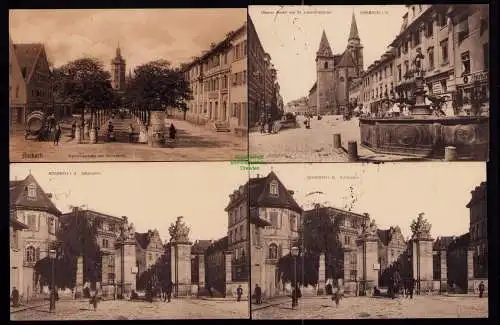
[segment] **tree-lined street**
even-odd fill
[[[488,316],[488,299],[475,296],[435,296],[416,296],[412,299],[399,298],[395,299],[384,298],[350,297],[343,299],[337,308],[329,296],[311,297],[300,299],[298,307],[293,311],[291,307],[291,298],[281,298],[270,301],[261,307],[252,305],[252,319],[351,319],[374,318],[479,318]]]
[[[118,161],[122,160],[133,161],[167,161],[190,160],[231,160],[237,155],[247,154],[247,138],[238,136],[228,133],[218,133],[204,127],[198,126],[183,120],[166,120],[166,126],[174,123],[177,133],[173,148],[157,148],[151,147],[146,144],[128,143],[126,132],[129,124],[133,123],[136,133],[139,127],[136,122],[129,119],[122,121],[117,120],[115,129],[117,137],[117,142],[102,142],[105,136],[105,130],[99,130],[99,142],[95,144],[78,144],[69,137],[71,130],[71,123],[62,123],[63,132],[58,147],[49,141],[41,142],[32,140],[26,141],[22,133],[13,134],[10,139],[10,160],[22,162],[71,161]]]
[[[14,313],[11,313],[11,320],[116,320],[161,319],[197,319],[242,318],[248,318],[249,314],[249,308],[248,301],[237,302],[234,300],[205,300],[184,298],[186,299],[174,299],[169,303],[157,301],[152,302],[117,300],[102,301],[98,306],[97,310],[94,311],[88,300],[61,300],[57,305],[55,313],[49,313],[48,306],[44,306]]]

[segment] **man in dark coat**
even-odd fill
[[[482,298],[483,296],[483,294],[485,290],[485,286],[483,281],[481,281],[478,288],[479,290],[479,298]]]
[[[166,294],[167,302],[171,302],[171,297],[173,288],[173,284],[171,280],[170,279],[167,283],[166,290]]]
[[[62,131],[61,132],[61,128],[59,124],[58,123],[55,127],[55,131],[54,142],[55,145],[58,145],[61,135]]]
[[[256,284],[254,292],[255,298],[256,300],[256,304],[261,304],[262,302],[262,292],[260,286],[257,284]]]
[[[242,285],[239,285],[236,291],[237,295],[237,300],[238,302],[241,301],[242,293],[243,295],[243,290],[241,286]]]
[[[409,285],[408,290],[409,288],[410,299],[414,298],[413,297],[413,294],[415,286],[415,284],[416,280],[412,277],[410,277],[408,287]]]
[[[169,138],[173,140],[174,139],[176,138],[176,129],[173,124],[172,122],[169,128]]]
[[[53,288],[50,293],[49,300],[49,311],[51,312],[55,312],[56,300],[56,290]]]
[[[19,293],[18,289],[14,286],[12,290],[11,298],[13,307],[18,307],[19,305]]]

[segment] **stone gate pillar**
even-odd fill
[[[467,266],[467,282],[468,290],[466,290],[470,293],[474,293],[475,289],[474,286],[474,252],[473,248],[468,248],[467,251],[467,256],[466,260]]]
[[[445,250],[441,250],[440,253],[440,275],[441,273],[440,280],[440,291],[443,292],[447,292],[447,251]]]
[[[378,282],[378,269],[376,266],[378,263],[378,241],[377,228],[373,220],[370,225],[366,225],[362,233],[356,242],[357,246],[358,264],[358,270],[357,270],[359,282],[359,295],[366,295],[371,293],[372,288],[376,286]]]
[[[226,297],[230,297],[234,296],[233,288],[232,283],[232,252],[230,251],[225,251],[224,253],[225,273],[225,279]]]
[[[417,238],[412,240],[413,274],[416,281],[416,287],[417,293],[424,292],[428,290],[432,290],[433,286],[433,259],[432,248],[433,240],[431,239]]]
[[[325,277],[326,273],[325,258],[325,253],[321,253],[319,257],[318,279],[317,294],[321,295],[325,294]]]
[[[205,257],[202,253],[197,256],[198,260],[198,294],[200,294],[205,291]]]
[[[74,291],[75,293],[75,298],[80,298],[82,297],[83,289],[83,256],[79,256],[77,259],[76,276],[76,283]]]
[[[171,279],[174,285],[173,291],[175,297],[185,296],[189,296],[191,293],[192,278],[191,280],[191,250],[192,242],[189,241],[188,235],[190,231],[189,227],[182,221],[183,217],[177,217],[177,221],[169,226],[169,231],[171,238],[170,254],[171,258]]]

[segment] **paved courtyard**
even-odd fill
[[[133,119],[120,120],[116,119],[114,124],[117,142],[108,143],[104,142],[105,133],[104,126],[100,131],[98,144],[78,144],[70,138],[71,130],[69,124],[63,125],[61,139],[58,147],[49,141],[43,142],[32,140],[25,140],[23,132],[18,132],[10,136],[10,162],[42,162],[65,161],[190,161],[214,161],[231,160],[238,156],[247,154],[248,141],[246,136],[238,136],[231,133],[219,133],[183,120],[166,120],[166,127],[172,122],[177,130],[177,138],[173,147],[159,148],[151,148],[148,144],[128,143],[127,127],[131,122],[134,126],[135,133],[140,129]]]
[[[399,298],[395,299],[359,297],[348,297],[342,300],[337,308],[330,297],[311,297],[300,299],[298,308],[292,311],[290,298],[281,298],[276,301],[272,301],[256,310],[256,305],[252,305],[252,319],[350,319],[373,318],[481,318],[488,317],[488,299],[475,296],[416,296],[412,299]]]
[[[333,133],[341,133],[342,147],[346,149],[348,141],[356,141],[358,144],[358,153],[361,159],[365,160],[384,161],[401,161],[407,159],[401,156],[376,154],[371,151],[360,146],[360,138],[359,119],[353,118],[349,121],[344,121],[341,116],[323,116],[322,120],[311,119],[311,129],[305,128],[303,115],[297,117],[299,128],[282,129],[278,134],[262,134],[259,132],[251,132],[249,138],[249,152],[253,155],[263,155],[266,162],[347,162],[347,155],[345,151],[333,148]]]
[[[226,300],[224,301],[189,299],[174,299],[170,303],[155,301],[152,303],[140,301],[110,300],[101,302],[95,312],[88,303],[88,300],[79,300],[61,301],[56,304],[56,313],[49,313],[47,305],[19,312],[11,313],[11,320],[122,320],[155,319],[200,319],[249,318],[249,306],[248,301],[243,301],[239,302]]]

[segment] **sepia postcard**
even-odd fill
[[[233,159],[235,155],[246,154],[248,149],[246,27],[247,8],[234,9],[171,9],[9,10],[9,68],[10,162],[59,162],[122,161],[221,161]]]
[[[225,163],[170,163],[30,164],[10,164],[10,260],[11,320],[92,320],[249,318],[249,248],[247,206],[247,193],[242,186],[248,181],[248,173]]]
[[[437,161],[454,161],[458,160],[481,161],[488,160],[489,136],[489,4],[435,5],[413,4],[409,5],[352,6],[250,6],[248,22],[249,55],[249,150],[251,154],[262,154],[267,162]]]
[[[423,162],[418,164],[408,163],[364,164],[281,164],[261,166],[259,171],[251,171],[249,203],[251,238],[251,253],[252,319],[342,319],[385,318],[488,318],[488,257],[486,183],[486,168],[484,162],[445,163],[437,162]]]

